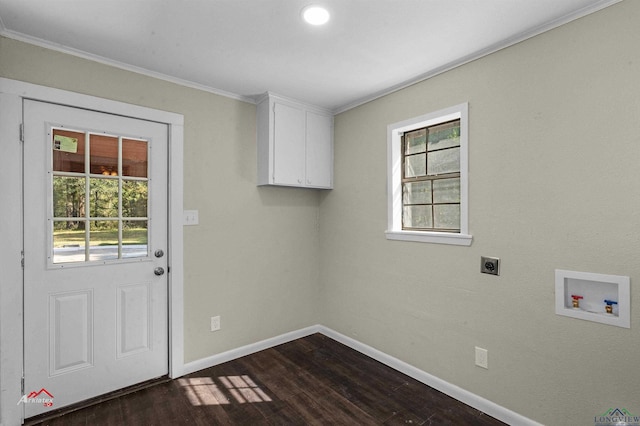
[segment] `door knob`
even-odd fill
[[[156,267],[154,270],[154,274],[158,276],[159,276],[163,275],[165,271],[164,270],[162,267]]]

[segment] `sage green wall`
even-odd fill
[[[255,105],[193,89],[5,38],[0,38],[0,76],[4,77],[183,114],[184,118],[184,209],[198,209],[200,226],[185,227],[184,252],[185,280],[185,363],[317,323],[316,302],[318,291],[318,192],[283,188],[256,188]],[[209,317],[221,314],[222,329],[214,334],[209,331]]]
[[[634,414],[640,413],[640,292],[633,289],[640,280],[640,49],[640,1],[626,1],[335,117],[335,190],[322,195],[320,203],[323,307],[321,323],[409,363],[425,371],[534,420],[551,425],[587,425],[610,407],[626,408]],[[467,101],[470,106],[469,228],[474,239],[470,248],[385,240],[387,220],[387,125]],[[632,327],[627,329],[559,316],[554,313],[554,272],[555,268],[630,276],[632,283]],[[480,255],[501,257],[501,276],[480,274]],[[474,367],[474,345],[489,349],[489,370]]]
[[[640,2],[629,0],[340,115],[335,120],[335,190],[326,192],[255,186],[255,106],[0,37],[0,76],[185,114],[185,208],[200,210],[200,226],[185,228],[185,362],[191,361],[320,322],[500,405],[545,424],[592,424],[593,416],[615,406],[639,413],[640,371],[637,364],[640,351],[640,296],[633,288],[639,276],[640,226],[640,84]],[[466,101],[470,103],[470,230],[475,238],[470,248],[386,240],[386,125]],[[554,312],[554,272],[556,268],[631,276],[632,284],[632,328],[625,329],[558,316]],[[481,254],[502,258],[501,277],[478,273]],[[474,366],[474,345],[489,349],[489,371]],[[210,315],[222,314],[222,331],[208,332]]]

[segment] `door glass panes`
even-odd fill
[[[90,137],[90,165],[91,163],[90,172],[92,174],[96,174],[112,176],[118,176],[118,138],[108,136],[92,134]]]
[[[123,217],[132,218],[147,217],[148,183],[147,181],[129,181],[125,180],[122,184],[123,198],[122,196],[123,202],[122,211]]]
[[[122,250],[122,257],[124,258],[141,257],[146,256],[148,241],[147,237],[148,235],[148,221],[123,221],[122,238],[123,243]]]
[[[75,177],[53,176],[53,213],[56,218],[85,218],[85,208],[86,204],[85,199],[86,190],[84,177]]]
[[[148,142],[115,135],[70,130],[54,129],[51,133],[52,155],[52,203],[51,207],[53,264],[94,261],[111,261],[149,256],[148,250],[149,234],[148,208],[149,203],[148,168]]]
[[[118,179],[90,178],[90,217],[95,218],[118,217],[119,196],[118,195]]]
[[[86,260],[85,255],[85,236],[84,227],[86,222],[82,220],[68,220],[64,221],[54,221],[53,226],[53,243],[54,259],[55,263],[78,262],[83,262]]]
[[[52,136],[52,143],[53,171],[66,172],[84,173],[85,165],[85,134],[83,133],[59,129],[54,129]]]
[[[127,139],[123,139],[123,150],[122,155],[123,159],[122,172],[124,176],[147,178],[148,169],[147,160],[148,151],[147,146],[148,145],[146,141]]]
[[[119,223],[117,220],[105,221],[99,220],[101,221],[90,221],[90,229],[89,242],[90,240],[89,257],[89,261],[97,261],[114,259],[118,259]]]

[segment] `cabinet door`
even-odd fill
[[[274,163],[273,184],[302,186],[304,182],[305,150],[305,114],[303,110],[286,105],[275,103],[274,108]]]
[[[307,112],[306,119],[307,126],[306,133],[307,152],[306,159],[306,186],[329,188],[332,187],[332,171],[333,153],[332,144],[333,120],[331,116],[323,115],[311,112]]]

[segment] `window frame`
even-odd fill
[[[47,261],[47,269],[74,268],[108,264],[152,261],[150,251],[151,243],[150,220],[149,214],[151,205],[150,178],[151,169],[150,158],[151,139],[138,137],[115,132],[107,132],[83,128],[79,126],[67,127],[55,124],[49,124],[47,134],[53,147],[55,134],[58,130],[84,134],[83,172],[73,171],[55,170],[54,161],[54,155],[55,149],[48,150],[47,157],[48,170],[47,221],[47,228],[49,233],[47,237],[48,250]],[[54,184],[55,178],[84,178],[85,211],[82,216],[56,216],[54,205]],[[72,221],[84,222],[85,232],[84,260],[56,260],[55,238],[54,234],[55,230],[54,223]],[[118,202],[117,215],[106,217],[97,216],[92,213],[91,196],[91,180],[110,180],[118,182],[117,198]],[[109,221],[118,222],[117,236],[118,240],[116,256],[102,259],[92,259],[93,251],[97,246],[91,244],[91,223]],[[116,174],[108,176],[91,171],[92,163],[91,140],[93,136],[112,138],[117,144]],[[123,186],[124,182],[147,182],[147,211],[144,217],[125,216],[122,211],[123,199]],[[145,173],[146,177],[131,176],[124,173],[123,168],[123,145],[126,141],[144,142],[146,146],[147,166]],[[125,256],[124,251],[124,222],[140,222],[145,221],[147,226],[146,251],[145,256]]]
[[[388,240],[395,240],[469,246],[472,241],[472,236],[468,232],[468,103],[463,103],[430,113],[391,124],[387,126],[388,167],[387,173],[388,213],[388,225],[385,235]],[[407,132],[451,121],[460,119],[460,232],[442,232],[427,230],[402,230],[402,158],[402,135]]]

